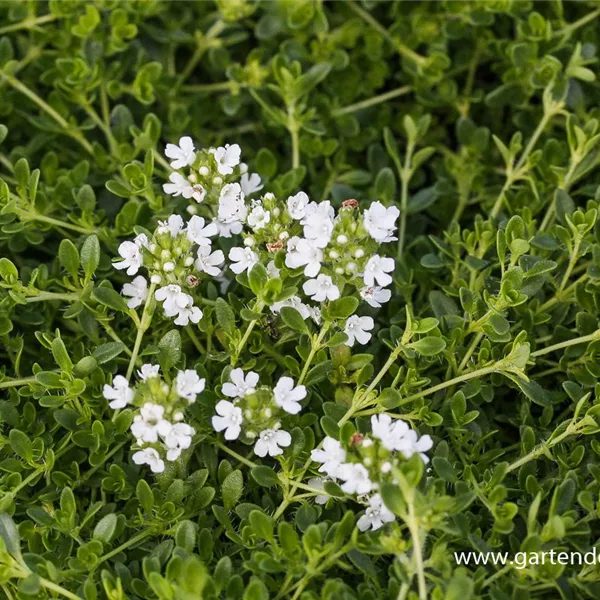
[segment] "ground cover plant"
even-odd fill
[[[544,554],[594,552],[599,535],[600,229],[598,223],[600,143],[597,70],[600,6],[597,2],[322,2],[317,0],[196,2],[192,1],[0,2],[0,594],[1,598],[139,599],[507,599],[600,597],[600,571],[596,561],[542,562]],[[524,563],[460,564],[456,552],[526,555]]]

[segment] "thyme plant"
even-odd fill
[[[597,2],[484,0],[408,3],[304,0],[187,2],[100,0],[31,1],[0,2],[0,589],[1,598],[112,600],[509,599],[600,597],[598,561],[542,561],[551,552],[596,556],[600,502],[600,227],[598,223],[600,147],[597,69],[600,7]],[[464,561],[494,552],[510,560]]]

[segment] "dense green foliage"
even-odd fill
[[[0,539],[0,597],[7,598],[161,599],[459,599],[600,598],[598,565],[457,566],[454,551],[508,552],[589,551],[600,535],[600,385],[600,227],[598,223],[600,142],[596,51],[600,42],[599,2],[519,1],[370,2],[305,0],[190,2],[95,0],[0,1]],[[223,288],[206,278],[193,291],[204,313],[199,323],[179,327],[148,304],[136,313],[118,293],[130,278],[112,266],[120,244],[174,214],[186,216],[186,201],[162,193],[171,170],[163,152],[183,136],[192,136],[198,148],[239,143],[248,166],[280,200],[303,189],[312,200],[358,200],[362,210],[375,200],[400,207],[397,240],[378,249],[396,260],[391,301],[376,309],[360,304],[354,288],[342,300],[324,304],[322,326],[303,320],[292,308],[275,315],[266,309],[281,290],[266,284],[266,261]],[[314,503],[318,491],[308,482],[318,471],[309,454],[328,435],[349,448],[370,431],[369,417],[388,411],[434,441],[427,467],[417,454],[396,467],[380,493],[397,520],[367,534],[355,526],[364,507],[331,482],[325,486],[327,504]],[[191,448],[160,475],[132,462],[131,410],[113,411],[103,396],[103,386],[145,362],[157,363],[168,382],[179,369],[195,369],[207,384],[188,414],[196,432]],[[285,374],[306,385],[308,396],[298,417],[289,417],[292,443],[280,457],[258,458],[242,440],[227,442],[210,426],[222,385],[233,366],[255,371],[269,385]],[[365,345],[346,346],[342,321],[355,311],[375,319],[374,337]],[[223,237],[212,242],[226,254],[235,242]]]

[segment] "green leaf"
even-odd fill
[[[98,522],[93,532],[93,539],[97,540],[105,544],[109,544],[114,536],[115,534],[118,521],[116,514],[112,513],[105,516]]]
[[[14,453],[26,461],[31,463],[33,460],[33,444],[27,435],[18,429],[12,429],[9,434],[9,439],[10,445]]]
[[[243,493],[243,476],[240,470],[234,470],[225,478],[222,484],[221,489],[224,506],[226,509],[230,510],[237,504]]]
[[[0,515],[0,536],[4,542],[7,551],[14,557],[20,558],[21,554],[20,547],[20,537],[16,526],[12,518],[7,513],[1,512]]]
[[[271,542],[274,538],[273,532],[274,531],[272,518],[259,510],[253,510],[249,516],[249,520],[255,535],[261,539],[264,539]]]
[[[442,352],[446,346],[445,340],[439,337],[429,336],[411,343],[409,347],[415,350],[420,354],[427,357],[434,356]]]
[[[279,480],[276,473],[272,468],[267,466],[260,465],[251,469],[251,475],[254,480],[261,486],[266,487],[271,487],[279,484]]]
[[[56,362],[60,368],[68,374],[72,374],[73,370],[73,364],[67,352],[65,345],[63,341],[60,337],[56,337],[52,343],[52,353]]]
[[[100,258],[100,247],[98,239],[96,235],[90,235],[85,241],[81,249],[81,264],[84,270],[86,276],[86,280],[90,280],[94,274],[99,264]]]
[[[159,353],[159,359],[164,371],[168,371],[172,367],[178,364],[181,359],[181,336],[178,330],[171,330],[164,335],[158,343]]]
[[[288,327],[294,331],[302,333],[308,333],[309,331],[306,323],[299,312],[294,308],[285,306],[280,309],[280,314],[283,321]]]
[[[235,320],[235,316],[229,304],[222,298],[217,298],[215,305],[215,310],[218,323],[224,331],[230,335],[236,330]]]
[[[97,364],[103,364],[115,358],[119,355],[125,350],[125,346],[120,342],[108,342],[97,347],[94,351],[92,356],[96,360]]]
[[[255,296],[259,298],[261,297],[268,279],[268,275],[265,267],[260,263],[256,263],[251,269],[248,276],[248,281],[251,289]]]
[[[93,289],[92,297],[102,304],[114,310],[126,313],[129,311],[126,301],[120,294],[110,287],[104,286]]]
[[[80,264],[80,258],[79,253],[75,245],[69,239],[63,239],[60,244],[58,253],[59,261],[62,267],[70,273],[75,280],[77,278]]]
[[[331,302],[328,307],[328,314],[333,319],[346,319],[352,315],[357,309],[359,302],[357,298],[353,296],[346,296],[348,297],[343,297]]]

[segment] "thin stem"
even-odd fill
[[[600,9],[596,9],[583,17],[558,30],[553,33],[553,37],[557,37],[565,35],[569,35],[575,30],[583,26],[592,21],[600,16]]]
[[[563,433],[548,442],[541,443],[527,454],[513,463],[507,468],[506,473],[511,472],[519,468],[530,461],[547,452],[551,448],[563,440],[572,435],[576,435],[578,432],[577,427],[569,426]]]
[[[48,301],[55,301],[59,300],[68,301],[76,301],[80,299],[79,294],[62,293],[44,292],[40,292],[38,295],[27,297],[26,300],[27,303],[32,303]]]
[[[155,534],[155,531],[151,529],[148,529],[131,538],[113,550],[99,558],[99,559],[95,566],[96,567],[107,560],[118,554],[124,550],[132,546],[153,534]],[[77,600],[81,600],[81,599],[77,597]]]
[[[220,92],[229,91],[237,86],[242,87],[244,86],[234,81],[223,81],[225,82],[220,82],[205,84],[195,84],[182,86],[182,91],[186,92],[195,93],[201,93]]]
[[[386,29],[370,14],[359,6],[353,1],[347,1],[346,5],[362,18],[385,38],[396,50],[400,55],[412,61],[420,66],[426,62],[426,58],[420,55],[408,47],[398,40]]]
[[[471,379],[484,376],[496,372],[500,372],[499,363],[494,363],[493,365],[466,373],[422,391],[408,396],[402,400],[402,404],[407,404],[413,401],[433,394],[441,390]]]
[[[325,322],[322,327],[316,339],[311,339],[311,349],[304,366],[298,381],[298,385],[302,384],[306,377],[309,371],[309,369],[316,354],[320,349],[323,338],[331,325],[331,322]]]
[[[36,382],[35,376],[19,379],[14,379],[0,382],[0,389],[3,389],[25,385]]]
[[[457,371],[459,374],[463,371],[472,355],[476,349],[484,335],[481,331],[472,341],[468,349],[459,366]]]
[[[557,294],[561,293],[565,287],[569,279],[579,257],[578,256],[579,250],[582,240],[581,236],[577,236],[575,242],[573,249],[567,268],[565,272],[558,290]]]
[[[214,445],[221,450],[227,453],[241,463],[251,468],[258,466],[257,464],[251,461],[233,450],[226,445],[222,443],[217,441],[218,442],[214,442]]]
[[[237,362],[242,351],[245,346],[252,331],[258,320],[259,319],[255,319],[250,321],[243,336],[237,346],[233,354],[232,353],[231,365],[234,366]],[[253,311],[261,313],[264,307],[264,303],[260,301],[257,301]]]
[[[192,326],[189,326],[184,329],[188,335],[196,348],[202,355],[206,355],[206,349],[203,345],[198,338],[196,334],[193,330]]]
[[[69,229],[81,233],[89,235],[96,233],[95,229],[81,227],[67,222],[40,214],[33,210],[27,210],[17,207],[14,212],[18,214],[22,221],[36,221],[48,223],[64,229]],[[22,200],[13,194],[10,196],[18,201]]]
[[[144,306],[142,317],[138,326],[136,338],[126,375],[126,380],[130,379],[134,369],[136,360],[139,352],[144,333],[150,325],[153,316],[152,303],[156,286],[156,284],[152,283],[149,289]]]
[[[416,565],[419,594],[419,600],[427,600],[427,591],[425,579],[424,567],[421,540],[419,528],[414,510],[414,503],[411,501],[407,502],[408,512],[408,516],[407,525],[411,534],[413,545],[413,554]]]
[[[410,93],[413,89],[409,86],[402,86],[402,87],[377,95],[365,100],[340,108],[334,110],[330,113],[333,117],[337,117],[359,111],[372,106]]]
[[[210,47],[210,43],[219,36],[226,26],[225,22],[220,19],[219,18],[199,40],[195,51],[182,73],[180,77],[180,83],[183,83],[191,74],[206,50]]]
[[[23,29],[30,29],[35,27],[46,23],[51,22],[59,18],[58,15],[47,14],[33,19],[27,19],[15,24],[10,25],[0,28],[0,36],[10,32],[17,31]]]
[[[40,584],[45,588],[61,595],[72,600],[81,600],[81,598],[73,593],[45,578],[41,577],[39,579]]]
[[[412,173],[411,166],[412,156],[414,149],[414,142],[409,142],[407,146],[404,167],[399,173],[401,181],[401,194],[400,201],[401,201],[399,234],[397,255],[399,260],[401,260],[404,249],[406,229],[407,220],[409,188],[409,184]]]
[[[34,92],[14,77],[5,73],[0,72],[0,77],[3,77],[12,87],[26,96],[35,103],[58,123],[64,129],[64,133],[76,141],[90,154],[94,154],[93,148],[86,138],[73,128],[61,115]]]
[[[360,407],[362,403],[376,387],[394,363],[398,357],[402,349],[402,345],[399,345],[393,350],[388,359],[379,372],[365,391],[359,398],[355,405],[358,407]]]
[[[539,357],[554,351],[566,348],[572,346],[595,341],[600,339],[600,329],[590,334],[569,340],[564,341],[531,353],[529,357],[534,358]]]

